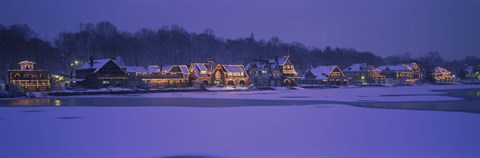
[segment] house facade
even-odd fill
[[[349,79],[349,83],[353,84],[362,85],[367,85],[384,84],[386,79],[385,75],[381,75],[381,71],[378,69],[372,66],[365,63],[360,63],[362,64],[354,64],[343,70],[343,72],[348,79]]]
[[[204,85],[210,85],[212,84],[212,80],[211,73],[212,75],[212,70],[214,67],[214,63],[211,61],[204,63],[191,63],[189,69],[190,76],[190,80],[193,82],[201,83]]]
[[[145,76],[140,79],[144,82],[149,85],[150,88],[163,88],[182,87],[186,87],[190,86],[189,78],[190,74],[189,70],[187,65],[172,65],[168,70],[156,72]]]
[[[321,66],[323,65],[316,67],[310,67],[301,78],[300,83],[303,84],[315,84],[331,86],[332,85],[345,85],[348,83],[348,79],[337,65],[327,66]]]
[[[407,64],[403,64],[387,66],[379,66],[378,69],[380,69],[382,75],[385,75],[386,79],[387,82],[394,83],[404,83],[413,84],[418,82],[423,79],[423,74],[418,64],[414,63],[411,63]]]
[[[76,79],[77,85],[79,84],[87,88],[94,88],[115,87],[122,87],[127,84],[128,76],[124,68],[116,64],[115,60],[109,59],[93,60],[93,58],[90,58],[90,61],[79,68],[75,70],[76,75]]]
[[[9,83],[13,85],[18,87],[22,92],[45,92],[50,90],[51,84],[50,80],[50,76],[46,71],[42,70],[36,70],[34,67],[36,63],[32,61],[22,61],[18,64],[20,65],[20,69],[8,70],[8,79]]]
[[[221,86],[221,85],[236,86],[248,86],[249,82],[249,77],[243,65],[234,65],[218,64],[214,70],[213,71],[211,77],[212,85]]]
[[[435,81],[437,83],[450,83],[454,82],[454,77],[451,73],[451,72],[441,67],[435,67],[431,75],[432,75],[432,77]]]
[[[249,75],[252,82],[255,86],[291,86],[295,85],[297,81],[300,77],[299,77],[294,65],[291,61],[289,56],[284,56],[280,58],[276,57],[273,59],[265,59],[261,58],[252,60],[246,67]]]

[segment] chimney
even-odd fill
[[[264,57],[260,56],[260,60],[264,59],[262,58]]]
[[[161,64],[159,65],[160,73],[163,73],[163,64]]]
[[[275,61],[278,65],[278,56],[275,56]]]
[[[94,57],[92,56],[90,56],[89,61],[90,68],[93,67],[94,63]]]

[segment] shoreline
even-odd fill
[[[145,94],[137,94],[117,95],[90,97],[92,96],[62,96],[43,98],[31,98],[0,100],[0,107],[53,107],[57,106],[62,107],[182,107],[215,108],[265,106],[297,106],[320,105],[336,104],[337,105],[348,105],[353,107],[382,109],[405,110],[441,111],[456,112],[465,112],[469,113],[480,114],[480,106],[476,105],[480,103],[480,89],[475,87],[462,87],[459,89],[428,89],[431,93],[424,94],[422,93],[405,95],[400,93],[393,95],[383,95],[382,97],[407,97],[412,96],[417,97],[440,96],[458,98],[455,100],[443,100],[417,101],[413,100],[401,101],[375,100],[355,101],[327,100],[308,100],[308,98],[294,97],[285,98],[282,100],[269,98],[259,99],[243,96],[239,96],[242,98],[214,98],[217,94],[221,95],[225,93],[210,92],[161,93],[152,93],[151,95],[159,97],[145,96],[141,96]],[[275,94],[276,90],[263,93],[256,91],[253,95],[265,95]],[[232,92],[227,95],[252,95],[250,93],[236,92]],[[203,96],[203,98],[184,96],[184,94],[199,95]]]

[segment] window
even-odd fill
[[[103,80],[102,84],[103,83],[105,85],[106,85],[110,84],[110,81],[108,80]]]

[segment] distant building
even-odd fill
[[[465,76],[466,79],[475,80],[480,80],[480,65],[478,66],[468,66],[464,68]]]
[[[443,68],[439,67],[435,67],[433,72],[431,74],[436,83],[447,83],[452,82],[454,81],[454,77],[451,73],[451,72]]]
[[[343,70],[343,72],[347,78],[348,78],[350,83],[355,84],[360,84],[364,85],[369,84],[384,84],[386,78],[383,74],[382,76],[381,73],[380,69],[378,69],[370,65],[365,64],[367,63],[363,63],[361,64],[354,64],[347,68]]]
[[[326,66],[310,67],[301,78],[300,83],[303,84],[309,84],[332,85],[344,85],[348,83],[348,79],[347,78],[342,71],[337,65],[334,65],[330,66]]]
[[[239,86],[247,86],[249,83],[249,77],[243,65],[234,65],[218,64],[214,70],[213,71],[211,77],[212,77],[213,85],[220,85]]]
[[[403,64],[387,66],[380,66],[377,68],[381,70],[381,74],[386,76],[387,83],[388,82],[401,83],[405,83],[412,84],[416,83],[423,79],[423,74],[418,64],[414,63],[411,63],[407,64]]]
[[[26,92],[45,92],[50,90],[51,85],[50,80],[50,76],[46,71],[42,70],[36,70],[35,71],[34,66],[36,63],[32,61],[22,61],[18,64],[20,65],[20,69],[10,70],[8,72],[9,76],[8,77],[9,83],[18,87],[21,91]]]
[[[189,83],[190,73],[187,65],[172,65],[174,66],[170,66],[167,70],[163,71],[162,72],[159,68],[158,72],[144,76],[141,80],[146,83],[150,85],[150,88],[156,88],[177,87],[185,87],[189,86]],[[167,67],[163,67],[161,69],[165,68]]]
[[[190,76],[190,80],[196,82],[203,83],[204,85],[208,85],[212,84],[212,80],[211,73],[212,75],[212,70],[214,67],[213,63],[211,60],[210,62],[204,63],[191,63],[189,68]]]
[[[254,59],[248,64],[246,66],[250,79],[255,86],[291,86],[295,85],[298,79],[300,78],[292,62],[291,61],[289,56],[284,56],[280,58],[276,57],[273,59],[264,59],[261,57],[258,59]]]
[[[120,87],[125,86],[128,78],[127,74],[124,68],[120,67],[114,60],[110,59],[93,60],[93,58],[90,58],[90,61],[79,68],[75,70],[76,76],[75,81],[77,85],[80,84],[87,88],[92,88],[113,87]]]
[[[127,75],[132,76],[144,76],[148,74],[148,71],[144,68],[146,67],[140,66],[122,66],[122,68],[126,70]]]

